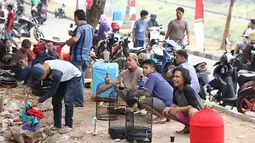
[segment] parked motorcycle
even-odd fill
[[[37,20],[40,24],[43,24],[47,19],[47,7],[46,6],[42,6],[44,7],[38,12],[37,6],[33,6],[31,10],[31,14],[33,18]]]
[[[120,71],[125,70],[126,68],[126,57],[128,56],[129,52],[129,46],[128,46],[130,42],[129,39],[128,39],[131,34],[132,33],[129,33],[124,35],[120,38],[119,42],[118,47],[114,47],[118,50],[115,51],[117,52],[112,54],[114,54],[111,60],[109,61],[112,62],[118,63]]]
[[[233,107],[236,105],[237,96],[236,92],[237,88],[237,79],[238,77],[236,68],[232,66],[231,62],[233,58],[233,57],[230,53],[226,52],[225,52],[218,62],[217,62],[213,65],[216,66],[213,73],[214,79],[208,83],[207,88],[207,93],[208,91],[210,97],[213,97],[213,101],[215,101],[221,105],[224,106],[229,105]],[[213,96],[211,92],[214,90],[217,90],[217,93],[214,95]]]
[[[163,31],[159,31],[162,29],[162,25],[159,26],[161,27],[155,27],[157,26],[151,27],[149,27],[149,42],[150,40],[149,45],[151,47],[155,44],[157,44],[157,46],[160,40],[160,35],[165,35],[165,32]]]
[[[37,41],[42,37],[44,37],[44,34],[40,30],[37,24],[36,19],[29,19],[23,16],[22,17],[17,20],[19,21],[15,21],[13,24],[14,28],[13,26],[12,35],[15,37],[20,37],[22,36],[27,37],[31,37],[31,31]]]
[[[61,4],[63,5],[60,7],[55,9],[55,17],[64,18],[66,17],[65,8],[65,4]]]
[[[197,76],[199,80],[200,87],[200,91],[199,93],[200,97],[204,100],[206,100],[206,92],[203,87],[208,84],[209,80],[210,71],[207,68],[207,64],[205,62],[201,62],[199,63],[195,65],[194,64],[195,71],[196,69]]]
[[[40,38],[40,41],[35,45],[38,46],[39,46],[43,48],[45,47],[47,43],[52,42],[54,47],[56,48],[56,51],[59,55],[60,59],[62,59],[66,61],[70,61],[70,57],[69,52],[67,52],[65,53],[61,50],[65,48],[66,49],[70,49],[70,47],[66,45],[66,43],[65,42],[61,42],[48,39],[44,38]],[[90,54],[92,60],[96,59],[97,58],[94,52],[91,51]]]
[[[246,113],[252,111],[250,112],[255,112],[255,84],[254,75],[253,73],[253,77],[249,77],[250,79],[250,81],[246,83],[241,87],[239,92],[238,93],[238,98],[236,104],[236,105],[238,112],[245,114]]]

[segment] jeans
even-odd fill
[[[75,55],[70,55],[70,62],[80,70],[82,74],[82,81],[80,85],[79,84],[80,88],[79,92],[77,92],[77,95],[74,102],[75,105],[83,107],[84,105],[84,94],[85,78],[86,70],[88,69],[89,65],[89,61],[77,61],[74,56]]]
[[[15,46],[16,47],[18,47],[18,45],[16,41],[15,41],[11,35],[11,32],[9,31],[10,32],[6,31],[5,32],[5,38],[10,40]]]
[[[134,45],[134,47],[144,47],[144,42],[146,41],[142,40],[137,40],[136,38]]]
[[[53,110],[54,118],[54,126],[58,128],[61,128],[62,123],[61,118],[62,120],[62,101],[64,98],[65,108],[65,126],[71,127],[72,129],[73,123],[73,113],[74,101],[76,94],[78,91],[80,87],[79,85],[81,82],[81,77],[75,77],[70,80],[65,82],[61,82],[55,94],[52,99]]]

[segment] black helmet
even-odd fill
[[[157,16],[157,14],[153,12],[154,13],[151,13],[150,17],[152,20],[156,20]]]

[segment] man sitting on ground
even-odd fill
[[[113,80],[112,81],[111,83],[107,84],[94,94],[92,96],[92,100],[96,101],[96,95],[97,95],[106,91],[114,86],[118,86],[121,82],[121,77],[123,82],[123,83],[126,88],[131,89],[137,88],[137,82],[143,74],[142,70],[138,65],[138,59],[137,55],[133,53],[129,53],[129,54],[126,59],[126,61],[128,69],[121,72],[119,76]]]
[[[148,91],[147,93],[146,90],[139,90],[134,94],[138,96],[142,96],[146,95],[147,97],[147,98],[142,101],[141,106],[143,108],[150,112],[157,117],[156,119],[152,120],[152,123],[161,123],[167,121],[167,120],[162,114],[163,111],[165,107],[171,107],[173,98],[173,89],[170,85],[159,73],[155,71],[155,65],[153,61],[151,60],[147,60],[143,61],[143,72],[145,76],[149,79],[146,80],[144,88],[149,90],[152,94],[152,97],[148,97],[150,95]]]

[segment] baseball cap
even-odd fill
[[[44,73],[44,66],[43,65],[38,63],[39,64],[35,64],[31,69],[31,74],[35,79],[39,79]]]

